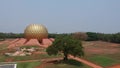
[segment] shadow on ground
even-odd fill
[[[60,64],[65,64],[77,66],[83,66],[83,64],[75,60],[71,59],[70,59],[66,61],[62,60],[56,60],[47,62],[47,63]]]

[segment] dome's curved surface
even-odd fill
[[[25,30],[24,33],[25,37],[27,40],[34,39],[38,39],[40,42],[43,38],[47,38],[48,37],[48,33],[47,29],[44,25],[38,24],[30,24],[32,25],[28,25]]]

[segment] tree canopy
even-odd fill
[[[69,36],[65,36],[63,37],[62,35],[61,37],[57,37],[51,46],[48,47],[47,50],[46,50],[49,55],[58,55],[56,54],[60,53],[64,55],[64,60],[67,60],[68,58],[69,53],[70,54],[74,56],[83,56],[84,54],[82,44],[80,40],[73,39],[73,38]]]

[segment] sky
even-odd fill
[[[47,28],[49,33],[62,33],[81,32],[92,32],[111,33],[115,33],[120,32],[120,0],[0,0],[0,32],[8,32],[19,33],[23,33],[25,28],[30,24],[43,24]]]

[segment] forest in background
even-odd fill
[[[76,32],[74,33],[63,33],[59,34],[55,33],[49,33],[48,37],[51,38],[55,38],[60,36],[65,37],[63,36],[68,36],[68,35],[80,40],[89,41],[100,41],[98,40],[103,41],[116,43],[120,43],[120,32],[112,34],[99,33],[93,32]],[[0,32],[0,39],[1,41],[9,38],[24,38],[24,34],[22,33],[6,33]]]

